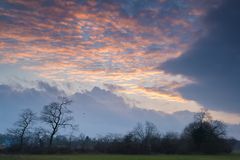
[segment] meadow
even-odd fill
[[[239,160],[240,158],[240,154],[231,154],[227,155],[0,155],[0,160]]]

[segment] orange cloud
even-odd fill
[[[207,11],[200,6],[186,9],[187,14],[181,17],[180,10],[173,10],[166,16],[162,16],[164,12],[159,7],[142,9],[139,13],[133,14],[123,13],[121,6],[117,3],[103,3],[100,5],[95,1],[88,1],[82,5],[73,0],[66,1],[58,0],[54,0],[54,5],[44,6],[41,1],[7,0],[11,4],[16,4],[24,6],[24,9],[13,8],[9,9],[0,8],[1,15],[7,17],[8,21],[0,20],[0,63],[11,63],[18,64],[23,71],[27,71],[33,73],[39,78],[59,82],[67,82],[79,84],[83,84],[88,87],[97,86],[104,87],[104,84],[119,85],[115,92],[127,97],[143,99],[156,108],[160,102],[171,102],[173,108],[168,111],[175,111],[181,109],[197,110],[200,106],[196,104],[188,108],[192,103],[182,98],[177,89],[185,85],[194,82],[188,78],[180,75],[172,75],[156,69],[159,65],[168,60],[180,56],[197,39],[196,32],[197,25],[201,24],[200,17]],[[189,21],[187,16],[195,16],[195,21]],[[172,13],[179,16],[171,16]],[[166,2],[160,1],[161,5]]]

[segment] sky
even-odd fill
[[[118,101],[120,105],[137,108],[147,112],[149,110],[173,115],[179,112],[198,112],[202,108],[208,109],[214,118],[232,125],[240,125],[240,104],[239,100],[240,90],[240,42],[239,37],[240,19],[239,0],[121,0],[43,0],[36,1],[20,0],[0,0],[0,94],[8,97],[8,101],[0,100],[0,111],[2,115],[10,108],[15,109],[19,104],[18,100],[22,98],[26,101],[32,101],[31,97],[44,97],[48,100],[36,100],[36,106],[44,105],[43,102],[50,102],[51,96],[46,98],[48,94],[59,96],[60,94],[72,97],[77,94],[92,93],[96,88],[110,92],[124,100],[124,105],[122,101]],[[139,122],[142,116],[138,116]],[[31,105],[26,107],[35,108]]]

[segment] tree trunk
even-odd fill
[[[55,135],[57,131],[56,127],[54,127],[52,132],[50,136],[49,145],[50,150],[52,147],[53,140],[54,136]]]
[[[20,145],[19,148],[20,146],[20,151],[22,151],[23,147],[23,135],[21,135],[20,138]]]
[[[52,146],[53,139],[54,133],[52,133],[50,137],[49,144],[49,148],[53,147]]]

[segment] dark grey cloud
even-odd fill
[[[240,74],[240,4],[240,0],[225,0],[220,7],[210,11],[205,18],[205,26],[207,27],[208,31],[207,35],[201,38],[185,53],[179,58],[171,60],[160,66],[160,68],[172,73],[181,74],[188,76],[196,80],[197,84],[192,84],[182,88],[179,90],[186,98],[195,100],[209,108],[229,112],[235,112],[240,113]]]

